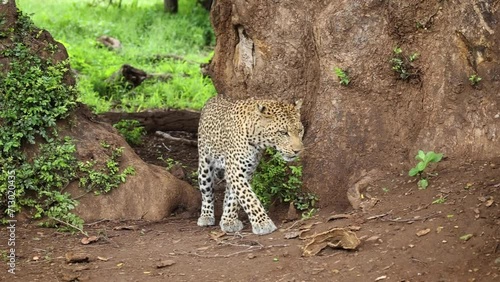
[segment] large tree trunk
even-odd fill
[[[219,0],[213,5],[211,16],[217,39],[215,54],[211,64],[211,75],[219,93],[240,98],[251,96],[289,100],[305,97],[303,115],[306,128],[305,143],[307,149],[303,157],[305,188],[318,193],[322,205],[333,205],[339,210],[349,207],[345,191],[362,179],[365,171],[379,173],[391,170],[407,171],[418,149],[444,152],[450,163],[459,164],[471,159],[483,159],[499,155],[500,149],[500,63],[499,1],[374,1],[287,1]],[[397,45],[408,56],[416,51],[420,57],[412,63],[419,74],[408,82],[398,79],[389,62]],[[348,70],[352,82],[346,87],[340,85],[334,71],[334,66]],[[468,79],[471,74],[478,74],[482,79],[476,87],[471,86]]]

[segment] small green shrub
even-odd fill
[[[436,163],[442,160],[443,154],[437,153],[430,151],[426,153],[420,149],[418,153],[414,159],[419,160],[416,166],[409,170],[409,176],[413,177],[417,176],[419,178],[418,185],[420,189],[426,189],[429,184],[428,181],[429,174],[424,172],[427,167],[429,163]]]
[[[139,121],[135,120],[122,120],[112,126],[116,128],[129,144],[134,145],[138,145],[142,143],[142,139],[145,134],[145,132],[144,128]]]
[[[72,139],[68,137],[59,137],[56,122],[67,118],[76,105],[77,90],[64,82],[69,68],[67,62],[53,63],[51,58],[42,58],[35,53],[55,54],[56,46],[47,42],[42,43],[34,50],[24,43],[40,35],[40,31],[33,25],[30,19],[19,12],[15,29],[1,32],[5,36],[9,36],[11,43],[3,48],[0,55],[8,62],[0,72],[0,203],[0,210],[5,216],[0,221],[4,222],[23,209],[31,211],[34,219],[43,219],[46,226],[58,226],[62,222],[67,228],[73,226],[81,230],[83,222],[79,217],[71,212],[79,202],[64,191],[70,182],[92,175],[92,169],[88,167],[87,171],[82,171],[80,162],[76,159],[76,148]],[[109,176],[99,183],[107,185],[102,190],[109,191],[118,180],[125,181],[125,176],[132,173],[132,168],[127,168],[120,174],[117,163],[122,151],[116,149],[105,165]]]
[[[272,149],[267,149],[265,154],[255,172],[252,181],[252,186],[254,191],[262,203],[267,208],[276,199],[282,202],[293,202],[296,208],[301,211],[306,211],[314,208],[315,204],[318,200],[317,196],[311,193],[306,193],[301,190],[302,180],[302,166],[289,165],[284,161],[279,153]]]
[[[409,56],[405,56],[402,49],[399,47],[395,47],[393,50],[393,56],[390,60],[391,65],[392,69],[397,75],[399,79],[404,80],[409,80],[412,78],[419,78],[419,70],[415,67],[413,63],[418,59],[419,55],[417,52],[413,53]]]
[[[120,184],[125,182],[128,175],[133,175],[135,172],[134,168],[130,166],[125,168],[121,173],[119,167],[119,160],[123,152],[123,148],[111,148],[111,154],[110,158],[106,160],[105,164],[101,168],[97,167],[97,161],[93,161],[79,162],[78,165],[79,185],[87,192],[92,192],[96,195],[109,192],[113,189],[118,187]]]
[[[432,204],[442,204],[446,202],[446,198],[448,197],[440,195],[438,198],[433,201],[432,200]]]
[[[473,74],[469,76],[469,80],[471,85],[474,86],[476,86],[482,79],[482,78],[475,74]]]
[[[346,86],[350,83],[350,79],[348,75],[347,71],[344,70],[340,68],[336,67],[335,66],[334,71],[338,78],[340,84]]]

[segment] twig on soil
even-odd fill
[[[412,211],[412,213],[415,212],[428,208],[431,204],[432,206],[432,203],[430,203],[424,206],[420,207],[419,207],[416,209]]]
[[[422,261],[420,260],[415,258],[411,258],[411,260],[417,262],[427,265],[428,264],[424,261]]]
[[[365,219],[368,220],[369,220],[381,218],[386,216],[392,213],[392,210],[386,213],[377,215],[371,216]]]
[[[217,243],[221,245],[226,245],[238,247],[265,247],[262,244],[256,241],[252,241],[248,244],[238,244],[222,241]]]
[[[84,230],[74,225],[64,221],[58,219],[53,217],[48,217],[51,219],[68,226],[72,228],[81,232],[81,233],[87,237],[89,236],[87,232],[83,231]]]
[[[390,268],[396,264],[393,262],[391,264],[383,268],[382,270],[384,270],[384,271],[389,269]]]
[[[92,191],[87,191],[89,192],[86,192],[71,199],[73,200],[77,200],[83,197]]]
[[[166,139],[169,140],[184,143],[191,146],[196,147],[197,147],[197,141],[185,139],[183,138],[174,137],[167,133],[160,131],[156,131],[155,133],[156,135]]]
[[[170,148],[163,143],[162,142],[163,147],[168,151],[170,152],[172,150]]]
[[[421,218],[417,218],[413,217],[414,218],[404,219],[398,218],[380,219],[383,221],[400,222],[411,222],[420,221],[424,221],[433,217],[435,217],[440,214],[437,213],[432,213],[426,216]]]
[[[272,245],[264,246],[260,244],[259,246],[251,246],[244,250],[224,255],[217,254],[211,255],[200,254],[196,252],[192,253],[190,252],[174,253],[177,255],[188,255],[205,258],[227,258],[241,254],[256,251],[268,249],[276,247],[286,247],[290,246],[288,244]]]
[[[91,226],[102,222],[111,221],[108,219],[103,219],[90,223],[83,224],[86,226]]]
[[[306,220],[302,218],[300,219],[295,221],[290,227],[286,228],[287,231],[291,230],[296,224],[301,223],[305,221]]]

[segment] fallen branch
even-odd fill
[[[156,135],[166,139],[169,140],[178,142],[182,143],[195,147],[197,147],[197,141],[185,139],[183,138],[174,137],[167,133],[160,131],[156,131],[155,133]]]
[[[385,218],[381,218],[379,219],[383,221],[400,222],[409,222],[424,221],[431,218],[439,216],[439,214],[437,213],[432,213],[424,217],[419,217],[415,218],[415,217],[407,219],[397,218],[391,218],[383,219]]]
[[[392,210],[387,213],[377,215],[371,216],[365,219],[368,220],[376,219],[384,217],[388,215],[392,212]]]
[[[99,114],[98,116],[100,120],[112,124],[118,123],[120,120],[127,119],[138,120],[148,133],[153,133],[156,131],[181,131],[193,133],[197,133],[200,114],[199,112],[190,110],[179,110],[169,109],[167,110],[157,110],[133,113],[117,112],[110,112]]]
[[[98,223],[110,221],[109,219],[103,219],[90,223],[83,224],[86,226],[90,226],[98,224]]]
[[[81,233],[87,237],[89,236],[87,232],[83,231],[84,230],[74,225],[64,221],[58,219],[53,217],[48,217],[51,219],[68,226],[76,230],[80,231],[80,233]]]
[[[250,252],[263,250],[272,248],[277,247],[286,247],[290,246],[287,244],[281,244],[279,245],[271,245],[265,246],[261,245],[257,246],[251,246],[244,250],[224,255],[217,254],[211,255],[200,254],[196,252],[192,253],[191,252],[175,253],[177,255],[189,255],[204,258],[227,258],[241,254]]]

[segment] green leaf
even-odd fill
[[[461,235],[460,240],[467,241],[473,237],[473,234],[466,234],[462,236]]]
[[[419,187],[422,189],[426,189],[428,186],[428,180],[424,178],[420,180],[419,179],[418,186]]]
[[[416,159],[419,160],[419,159],[423,161],[425,160],[426,156],[426,154],[421,150],[419,150],[418,152],[418,156],[417,154]]]
[[[429,161],[433,162],[437,162],[436,163],[440,161],[441,161],[441,160],[443,156],[442,152],[441,154],[435,154],[431,160]]]
[[[419,172],[418,168],[417,167],[413,167],[415,168],[410,169],[409,174],[409,176],[414,177],[412,176],[416,176]]]
[[[418,163],[416,167],[419,171],[424,171],[424,168],[425,170],[427,164],[425,164],[427,163],[422,161]]]

